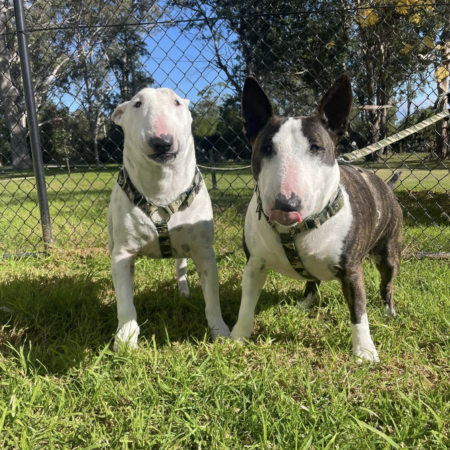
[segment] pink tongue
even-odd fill
[[[270,215],[269,220],[278,222],[279,224],[286,225],[290,225],[294,223],[301,223],[301,217],[299,213],[295,212],[287,212],[279,210],[273,210]]]

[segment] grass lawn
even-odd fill
[[[389,155],[383,163],[370,165],[358,163],[375,171],[384,181],[392,176],[393,171],[402,171],[401,182],[397,187],[396,194],[404,210],[404,242],[405,254],[420,251],[429,252],[450,251],[450,174],[445,162],[425,162],[426,154],[404,154],[400,155]],[[74,171],[69,178],[65,169],[50,168],[46,173],[51,219],[56,248],[83,248],[102,247],[106,241],[106,212],[112,187],[117,175],[117,166],[110,165],[98,171]],[[34,178],[27,177],[28,173],[17,174],[11,181],[11,174],[5,173],[0,178],[0,235],[4,236],[0,241],[0,254],[18,253],[42,250],[41,231]],[[214,204],[216,229],[216,250],[222,254],[234,251],[241,247],[242,224],[247,205],[253,193],[253,184],[250,169],[237,172],[216,170],[217,189],[212,189],[211,174],[208,169],[202,169]]]
[[[322,285],[319,303],[309,314],[296,309],[304,285],[271,272],[257,308],[255,335],[246,347],[230,342],[210,344],[204,314],[204,304],[197,276],[190,262],[191,299],[178,298],[173,261],[137,260],[135,289],[141,331],[138,351],[119,354],[110,353],[109,345],[117,323],[113,288],[106,250],[57,253],[47,258],[0,261],[0,449],[380,449],[397,448],[420,449],[449,449],[450,443],[450,276],[448,262],[404,260],[397,283],[396,298],[397,319],[384,318],[377,288],[380,279],[372,264],[365,264],[368,311],[373,338],[380,354],[381,364],[358,366],[351,356],[349,314],[337,281]],[[218,257],[224,318],[231,327],[237,319],[244,257],[239,253]]]

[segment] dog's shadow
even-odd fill
[[[88,272],[71,276],[43,276],[35,278],[16,279],[0,287],[0,352],[7,357],[19,356],[21,350],[33,367],[46,373],[57,374],[67,373],[70,369],[81,365],[89,353],[99,353],[112,341],[117,325],[117,311],[112,281],[110,274],[99,275]],[[194,270],[189,270],[191,296],[187,299],[179,295],[175,275],[163,281],[135,289],[135,304],[141,331],[140,340],[146,340],[159,349],[175,342],[190,342],[194,344],[210,338],[205,315],[205,305],[200,284],[194,277]],[[221,306],[224,319],[231,329],[236,322],[241,298],[241,280],[230,274],[220,285]],[[262,293],[257,309],[257,314],[283,302],[284,295],[269,290]],[[302,294],[299,288],[298,294],[299,300]]]
[[[18,278],[0,286],[0,352],[6,357],[20,357],[21,352],[33,367],[46,373],[61,374],[81,365],[89,352],[98,353],[111,343],[117,327],[117,310],[111,274],[100,275],[87,272],[82,274],[70,276],[49,276]],[[146,340],[160,348],[174,342],[197,342],[210,337],[205,316],[205,306],[200,285],[190,272],[191,297],[187,298],[179,296],[174,270],[173,277],[144,287],[137,286],[134,299],[141,331],[140,340]],[[239,307],[240,293],[238,283],[229,281],[220,287],[221,295],[233,300],[223,307],[225,321],[230,325],[234,325]]]

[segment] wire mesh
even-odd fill
[[[221,253],[240,249],[243,217],[253,191],[250,163],[251,152],[242,133],[240,98],[244,77],[251,73],[261,81],[280,115],[308,115],[335,78],[344,70],[351,76],[355,95],[349,130],[337,150],[344,153],[367,146],[434,114],[437,96],[448,91],[450,64],[450,4],[435,1],[373,0],[365,3],[337,1],[220,0],[116,1],[94,0],[86,2],[37,0],[25,3],[31,67],[53,233],[56,248],[105,247],[107,240],[106,213],[111,191],[123,157],[123,132],[109,119],[116,105],[129,99],[143,87],[168,87],[190,100],[197,159],[202,168],[215,209],[216,249]],[[3,0],[0,7],[0,235],[0,254],[32,252],[43,249],[38,205],[31,154],[12,2]],[[404,211],[404,253],[450,252],[450,193],[448,121],[443,121],[357,162],[386,179],[399,170],[403,173],[396,194]],[[446,110],[448,102],[442,102],[439,110]]]

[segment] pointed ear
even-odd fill
[[[347,123],[351,108],[352,102],[352,95],[351,82],[349,76],[345,73],[338,77],[332,87],[327,92],[321,100],[316,111],[316,116],[327,122],[329,130],[339,138],[343,135],[347,127]]]
[[[123,116],[129,103],[129,101],[127,101],[117,106],[113,113],[111,119],[116,123],[114,124],[122,126],[122,122]]]
[[[262,129],[263,129],[269,118],[273,116],[273,109],[270,101],[258,82],[254,77],[248,76],[245,81],[242,96],[242,115],[245,135],[251,144]]]

